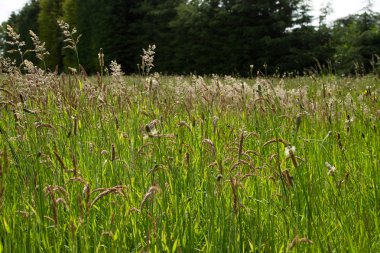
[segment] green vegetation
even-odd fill
[[[142,1],[130,0],[31,0],[20,12],[11,16],[3,26],[5,32],[8,23],[21,35],[21,39],[30,45],[29,30],[33,30],[45,43],[50,56],[46,58],[46,67],[51,70],[67,71],[69,67],[78,69],[77,57],[73,52],[61,49],[64,38],[60,33],[56,20],[61,19],[77,29],[83,36],[78,46],[80,63],[87,73],[94,74],[99,71],[96,59],[99,49],[103,48],[107,65],[114,60],[121,64],[125,72],[130,74],[139,72],[140,56],[141,49],[153,44],[157,46],[156,71],[168,74],[211,74],[215,73],[248,77],[249,71],[247,66],[253,65],[255,70],[268,74],[292,73],[298,75],[315,71],[316,65],[320,64],[334,74],[354,74],[379,73],[380,37],[380,14],[371,10],[371,1],[368,1],[360,13],[337,20],[331,25],[325,22],[329,14],[328,6],[325,7],[320,17],[311,17],[308,0],[159,0],[146,0]],[[0,39],[0,48],[6,53],[9,47]],[[28,54],[26,57],[36,65],[41,63]],[[315,26],[311,21],[319,18],[319,24]],[[14,57],[13,53],[6,56]],[[3,37],[8,40],[4,32]]]
[[[315,252],[375,252],[379,247],[380,172],[378,155],[380,151],[379,122],[378,77],[339,78],[332,76],[314,76],[283,79],[261,76],[249,79],[237,79],[229,76],[191,77],[153,75],[123,77],[118,64],[112,63],[110,76],[88,78],[83,75],[62,75],[46,72],[25,61],[26,74],[22,75],[18,67],[2,59],[2,68],[8,72],[1,76],[0,97],[0,252],[279,252],[302,251]],[[147,50],[144,58],[148,67],[152,57]]]
[[[152,45],[142,52],[139,76],[125,76],[120,65],[115,60],[108,64],[104,50],[97,51],[98,57],[87,62],[81,58],[80,43],[82,38],[77,29],[60,20],[55,31],[63,37],[59,45],[68,56],[60,59],[74,64],[64,73],[49,70],[49,60],[54,53],[46,50],[47,45],[34,33],[29,33],[34,44],[29,46],[11,26],[6,26],[8,53],[14,53],[15,59],[0,56],[0,253],[21,252],[299,252],[376,252],[380,245],[379,209],[380,205],[379,185],[380,123],[379,80],[375,74],[364,76],[356,69],[352,78],[333,76],[319,64],[319,70],[294,78],[268,74],[248,65],[250,79],[223,75],[199,76],[170,76],[153,73],[156,46]],[[99,72],[97,76],[87,77],[83,64],[95,65]],[[64,10],[82,8],[73,2],[64,6]],[[31,55],[39,66],[29,60]],[[57,8],[53,4],[43,8]]]

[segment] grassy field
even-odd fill
[[[380,80],[376,77],[341,78],[335,76],[287,78],[258,77],[253,79],[214,76],[205,78],[194,76],[182,77],[154,76],[108,77],[103,80],[78,76],[47,74],[36,70],[27,75],[2,75],[0,85],[0,252],[221,252],[378,252],[380,245],[380,172],[379,164],[380,142],[380,104],[378,96]]]

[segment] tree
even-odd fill
[[[152,44],[156,45],[155,71],[166,73],[231,74],[247,75],[250,65],[268,74],[278,71],[283,72],[295,71],[302,73],[305,69],[314,67],[317,61],[324,65],[332,59],[337,71],[345,73],[354,71],[353,63],[367,71],[374,67],[379,55],[380,34],[379,30],[380,22],[379,14],[371,11],[372,0],[368,1],[361,14],[353,15],[336,21],[331,29],[326,25],[326,18],[330,11],[328,4],[323,10],[318,28],[311,25],[310,7],[307,0],[146,0],[142,1],[126,0],[31,0],[20,12],[12,14],[7,23],[13,26],[27,44],[27,48],[33,48],[28,31],[33,30],[45,43],[50,56],[46,58],[47,67],[53,71],[57,65],[60,70],[77,66],[77,56],[71,51],[63,48],[65,39],[57,24],[57,19],[62,19],[78,30],[77,34],[83,34],[77,46],[80,64],[90,73],[99,72],[98,51],[103,48],[106,66],[114,59],[122,65],[127,73],[138,72],[137,64],[141,63],[142,48],[146,48]],[[6,51],[3,34],[1,50]],[[28,58],[36,62],[30,53]]]
[[[222,24],[223,20],[226,16],[225,10],[220,5],[219,1],[193,1],[189,3],[181,3],[177,8],[177,17],[170,23],[175,32],[175,47],[172,48],[174,58],[176,59],[177,63],[173,64],[176,72],[183,73],[193,72],[201,74],[210,73],[221,73],[227,66],[224,52],[222,51],[229,46],[224,44],[223,36],[226,31]]]
[[[80,15],[78,8],[78,5],[80,1],[76,0],[64,0],[62,6],[63,20],[67,23],[72,27],[76,27],[79,31],[78,30],[78,34],[81,34],[83,32],[78,25],[78,19]],[[75,54],[72,50],[67,49],[63,51],[63,63],[66,68],[71,67],[76,68],[78,64]],[[82,53],[82,51],[78,49],[81,53]]]
[[[38,17],[39,31],[40,39],[46,43],[46,49],[49,51],[50,55],[46,60],[46,64],[49,69],[53,70],[57,67],[62,70],[63,64],[63,54],[62,50],[63,44],[62,34],[57,24],[57,20],[63,16],[62,6],[63,0],[39,0],[40,7],[40,11]]]
[[[339,73],[354,73],[359,71],[362,73],[368,72],[372,68],[373,62],[373,57],[376,55],[380,55],[380,49],[379,45],[380,37],[380,14],[371,12],[371,13],[364,12],[363,14],[352,15],[335,21],[333,29],[333,42],[336,49],[336,53],[334,56],[335,67]]]
[[[169,25],[175,18],[177,13],[176,9],[179,4],[186,2],[183,0],[147,0],[141,2],[131,9],[131,17],[133,17],[133,21],[128,28],[128,32],[131,36],[129,39],[131,49],[135,50],[130,56],[132,67],[131,65],[132,70],[135,69],[136,63],[141,63],[140,55],[143,49],[153,44],[157,45],[155,62],[156,68],[154,70],[166,72],[171,72],[175,64],[175,60],[173,57],[173,48],[175,45],[174,41],[176,36],[174,29]]]
[[[187,62],[190,66],[185,67],[185,70],[194,69],[202,73],[223,73],[227,74],[234,73],[246,74],[251,64],[258,66],[270,66],[270,71],[275,71],[277,59],[285,53],[284,48],[281,43],[287,37],[287,30],[296,24],[294,17],[298,8],[302,1],[298,0],[219,0],[209,0],[207,1],[192,1],[184,3],[177,8],[178,14],[176,20],[172,22],[183,39],[179,38],[176,44],[181,46],[179,55],[186,53],[191,55]]]

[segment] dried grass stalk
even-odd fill
[[[158,185],[154,184],[148,189],[148,190],[144,196],[141,202],[140,206],[140,210],[142,210],[143,207],[145,202],[149,199],[151,198],[157,193],[161,192],[161,188]]]
[[[92,206],[102,198],[105,196],[106,196],[111,193],[114,193],[119,194],[125,196],[124,191],[126,188],[127,187],[123,185],[119,185],[111,188],[102,188],[103,191],[89,204],[88,209],[91,209]],[[87,197],[88,195],[89,190],[87,190],[85,187],[86,191],[85,193]],[[96,189],[92,192],[95,192],[99,190],[100,189]]]
[[[305,237],[303,238],[299,238],[299,237],[297,234],[289,245],[288,248],[290,250],[291,250],[296,246],[302,243],[307,244],[313,244],[313,241]]]
[[[288,141],[281,138],[276,138],[278,139],[272,139],[264,143],[263,146],[266,146],[272,143],[280,142],[281,143],[285,145],[286,146],[290,145],[290,143]]]
[[[289,170],[285,170],[281,173],[282,175],[283,181],[284,181],[286,185],[292,187],[293,185],[293,176],[291,176]]]
[[[204,144],[208,144],[211,149],[214,159],[215,161],[217,157],[216,149],[214,143],[209,139],[205,139],[201,142]]]
[[[54,150],[53,152],[60,165],[62,169],[66,172],[68,171],[63,161],[63,160],[59,154],[56,146],[54,146]]]

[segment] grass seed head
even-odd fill
[[[285,170],[281,173],[282,175],[282,177],[287,186],[293,187],[291,186],[293,186],[293,176],[291,176],[289,170]]]
[[[329,163],[327,162],[325,162],[325,165],[328,169],[328,174],[329,176],[333,176],[336,170],[336,168]]]
[[[29,33],[31,37],[34,47],[34,49],[32,50],[36,55],[36,56],[39,60],[44,61],[44,58],[45,56],[51,54],[46,50],[45,46],[45,42],[41,42],[38,36],[31,30],[29,30]]]
[[[285,155],[286,159],[289,159],[290,158],[294,166],[294,167],[298,167],[298,163],[295,154],[296,156],[296,150],[295,146],[293,146],[289,145],[285,147]]]
[[[116,154],[115,145],[114,142],[111,146],[111,161],[115,161],[116,159]]]
[[[208,144],[211,149],[214,159],[215,161],[217,156],[216,149],[216,148],[213,142],[209,139],[205,139],[201,142],[204,144]]]
[[[296,154],[296,150],[295,146],[290,146],[290,145],[286,147],[285,148],[285,155],[287,159],[290,158]]]
[[[214,115],[212,123],[213,125],[213,130],[215,134],[215,132],[217,127],[217,123],[219,119],[216,115],[215,117]]]
[[[149,199],[153,197],[156,194],[160,192],[161,192],[161,188],[156,184],[153,184],[148,190],[144,196],[141,202],[140,206],[140,210],[142,210],[143,207],[145,202]]]
[[[313,241],[305,237],[301,238],[300,239],[298,235],[296,235],[290,244],[289,243],[288,249],[291,250],[296,246],[302,243],[305,244],[313,244]]]
[[[102,68],[104,67],[104,57],[103,48],[100,48],[98,55],[99,66]]]

